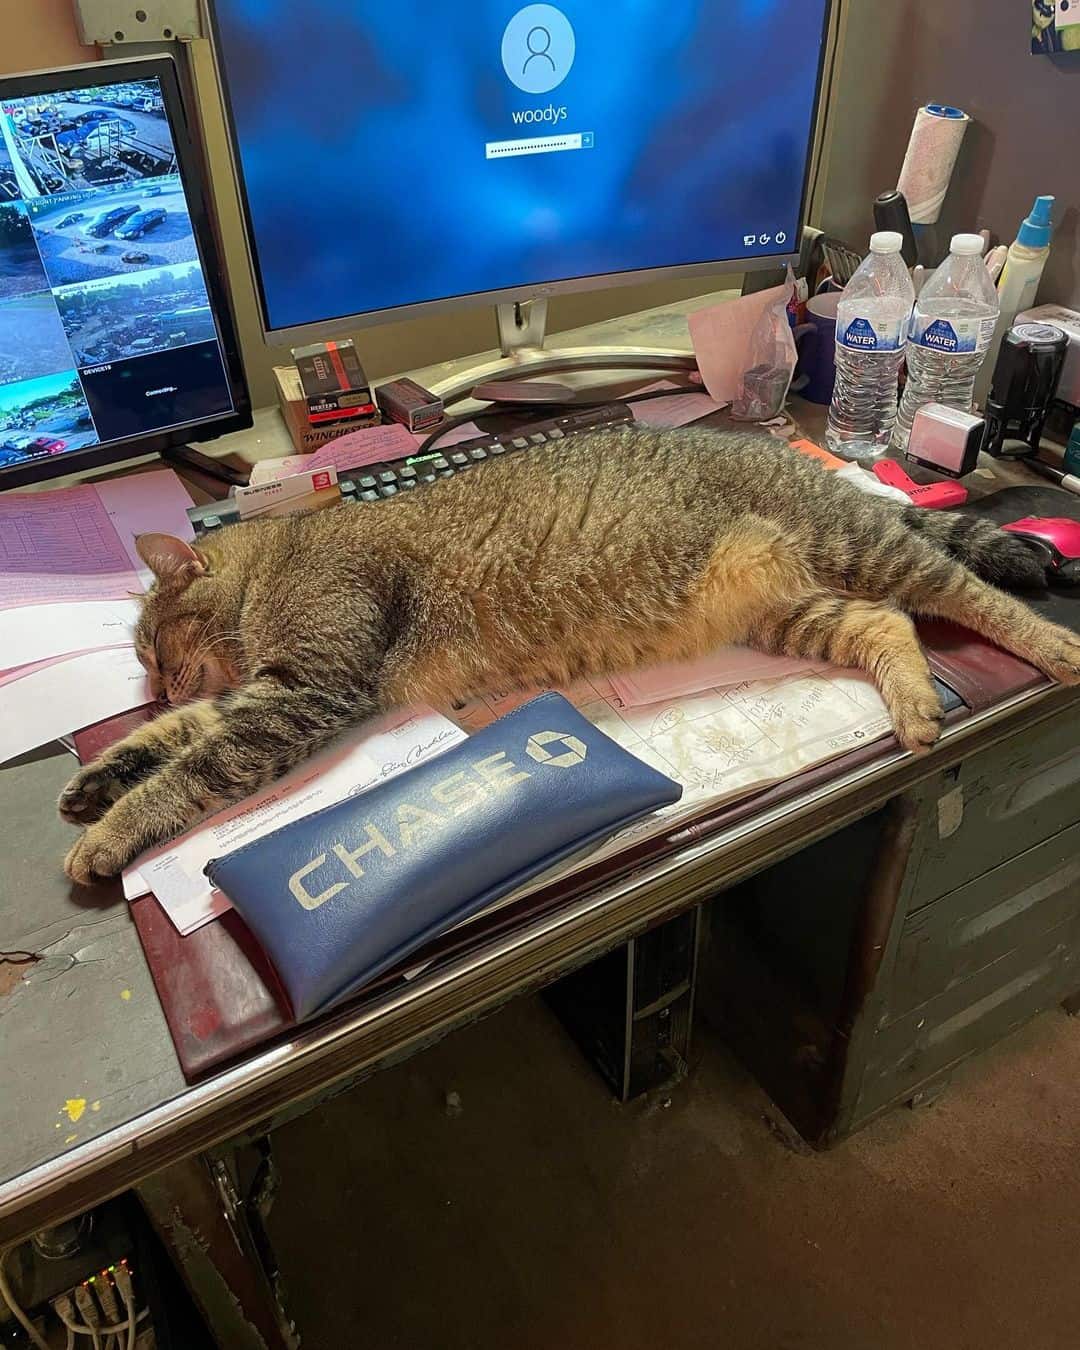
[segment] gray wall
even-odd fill
[[[1080,53],[1049,58],[1029,55],[1030,7],[1028,0],[847,0],[847,28],[838,66],[828,167],[820,222],[827,232],[863,244],[872,227],[872,200],[877,193],[895,186],[916,107],[932,100],[962,107],[974,120],[967,133],[938,228],[943,244],[954,231],[988,228],[1008,244],[1038,193],[1057,197],[1053,246],[1038,298],[1080,307]]]

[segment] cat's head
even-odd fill
[[[155,697],[174,705],[213,695],[238,682],[237,663],[239,651],[235,597],[229,579],[217,573],[206,554],[177,538],[163,533],[140,534],[135,543],[140,557],[153,572],[155,580],[143,601],[134,636],[136,655],[147,671]]]

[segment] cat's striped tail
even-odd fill
[[[1041,588],[1046,582],[1045,566],[1036,553],[1022,541],[992,524],[973,516],[954,512],[932,511],[908,506],[902,513],[907,527],[961,562],[980,578],[996,585],[1026,589]]]

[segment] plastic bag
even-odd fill
[[[747,367],[743,372],[740,390],[732,404],[731,416],[737,420],[761,421],[775,416],[781,412],[793,377],[798,355],[787,309],[794,293],[794,278],[789,265],[784,293],[772,304],[764,309],[751,334],[747,354]]]

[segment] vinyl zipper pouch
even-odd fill
[[[298,1020],[309,1017],[357,991],[428,942],[557,863],[626,824],[680,799],[681,787],[614,743],[559,694],[546,692],[436,758],[362,794],[328,807],[207,864],[207,877],[229,898],[272,961]]]

